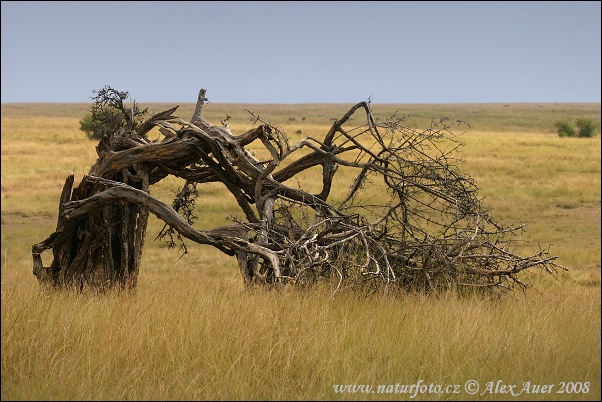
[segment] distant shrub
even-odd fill
[[[576,124],[578,131],[578,137],[588,137],[590,138],[595,136],[599,128],[599,125],[591,119],[577,119]]]
[[[557,121],[554,125],[556,128],[559,136],[562,137],[575,137],[577,134],[575,130],[568,121]]]
[[[600,128],[600,124],[590,119],[577,119],[575,123],[577,130],[567,121],[557,121],[554,125],[560,137],[583,137],[590,138],[596,135]]]

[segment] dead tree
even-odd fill
[[[283,130],[250,112],[258,126],[240,135],[233,135],[225,118],[220,126],[213,125],[201,116],[206,91],[201,89],[193,116],[188,122],[174,115],[178,106],[147,118],[147,112],[123,103],[129,94],[106,87],[99,91],[91,112],[102,128],[102,137],[96,149],[99,158],[75,189],[73,174],[67,178],[61,195],[56,232],[32,247],[33,271],[40,282],[58,287],[86,288],[135,287],[140,268],[149,212],[166,223],[158,237],[175,245],[174,237],[212,246],[229,255],[236,256],[244,284],[308,285],[327,279],[336,287],[357,286],[434,290],[452,285],[496,289],[526,287],[523,273],[539,268],[554,275],[560,267],[544,248],[526,257],[512,252],[513,238],[523,227],[505,227],[494,221],[483,206],[473,179],[457,169],[461,161],[453,156],[461,145],[450,130],[465,123],[439,119],[422,131],[406,126],[405,117],[392,116],[382,123],[374,119],[369,101],[358,103],[333,123],[322,139],[307,137],[291,145]],[[229,217],[232,223],[213,230],[200,230],[193,227],[196,186],[212,182],[222,183],[235,198],[242,215]],[[150,196],[150,187],[170,175],[183,179],[185,184],[171,206]],[[313,194],[287,183],[314,166],[321,169],[322,191]],[[345,196],[330,196],[337,170],[356,170]],[[269,157],[255,157],[245,146],[259,141]],[[159,127],[164,139],[151,142],[147,135],[153,127]],[[364,117],[361,125],[348,128],[350,117],[358,112]],[[53,260],[49,267],[43,265],[41,254],[52,248]],[[301,148],[308,151],[298,158]]]

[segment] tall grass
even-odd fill
[[[534,289],[499,299],[445,294],[435,297],[420,294],[370,295],[341,291],[334,295],[327,286],[305,291],[245,291],[235,261],[209,247],[191,244],[187,255],[152,241],[162,223],[151,217],[137,291],[102,294],[41,290],[32,273],[31,245],[46,238],[55,228],[59,195],[66,175],[75,174],[76,184],[95,161],[94,142],[87,139],[77,123],[86,111],[85,105],[2,105],[2,226],[1,261],[2,399],[395,399],[600,400],[600,138],[577,139],[559,138],[552,125],[563,114],[588,118],[601,113],[598,105],[382,105],[386,112],[418,113],[423,121],[445,114],[470,121],[474,128],[459,138],[464,142],[462,170],[474,177],[493,216],[503,224],[528,224],[517,246],[526,253],[551,244],[551,251],[569,271],[554,277],[539,274],[530,276]],[[252,128],[245,107],[280,123],[293,139],[308,135],[320,137],[327,131],[330,117],[341,117],[348,105],[206,105],[211,122],[230,114],[234,133]],[[204,229],[226,224],[225,217],[236,212],[236,204],[219,184],[200,187],[197,227]],[[483,394],[488,382],[500,380],[521,390],[524,384],[555,384],[550,394]],[[442,384],[442,393],[376,394],[377,385],[416,384]],[[169,203],[181,181],[170,179],[151,189],[152,194]],[[335,393],[334,385],[374,385],[375,393]],[[557,393],[562,382],[588,384],[588,393]],[[465,392],[464,383],[475,379],[482,388],[475,396]],[[183,105],[178,112],[185,119],[191,115],[194,105]],[[457,393],[444,393],[447,385],[461,385]],[[172,105],[150,105],[155,112]],[[302,179],[302,185],[311,184],[311,175]],[[43,255],[47,266],[53,256]]]
[[[15,287],[2,286],[2,309],[2,399],[371,399],[388,398],[392,395],[335,394],[332,386],[350,384],[384,385],[402,383],[462,384],[471,379],[483,384],[501,379],[508,384],[557,384],[561,382],[589,382],[589,393],[576,395],[523,395],[528,399],[594,399],[600,395],[600,292],[591,291],[568,291],[557,294],[491,300],[465,299],[449,294],[436,299],[418,294],[362,297],[344,292],[332,298],[326,289],[315,289],[304,292],[292,291],[244,292],[234,274],[208,278],[199,272],[167,273],[155,282],[144,281],[135,294],[40,293],[32,283]],[[415,399],[458,399],[471,398],[463,389],[458,395],[424,394]],[[503,395],[487,395],[485,399],[508,399]]]

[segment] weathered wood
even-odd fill
[[[522,228],[504,228],[484,210],[472,179],[457,170],[451,151],[440,145],[442,141],[455,142],[444,119],[423,131],[407,127],[402,118],[380,123],[373,118],[369,102],[359,102],[333,123],[323,140],[307,137],[291,146],[281,129],[252,114],[259,126],[235,136],[227,125],[228,116],[216,127],[201,116],[207,92],[201,88],[190,123],[174,115],[177,106],[137,123],[138,108],[126,109],[123,100],[128,94],[108,89],[99,92],[94,108],[108,128],[96,148],[99,157],[75,189],[73,175],[67,178],[60,199],[56,231],[44,240],[32,246],[33,272],[40,282],[54,286],[103,289],[114,286],[135,288],[140,271],[149,213],[166,223],[158,238],[175,236],[213,247],[237,259],[244,284],[308,284],[321,278],[359,286],[366,284],[435,290],[453,285],[501,289],[524,284],[518,274],[536,267],[553,274],[559,267],[545,249],[525,258],[512,253],[503,237]],[[245,219],[233,218],[237,223],[206,231],[193,228],[195,186],[212,182],[221,182],[235,198]],[[150,187],[170,175],[187,180],[172,207],[150,196]],[[335,202],[328,201],[337,170],[341,165],[358,171],[346,197]],[[319,165],[322,169],[322,188],[316,195],[286,183],[300,173]],[[270,156],[260,160],[245,148],[258,140]],[[365,124],[350,129],[346,126],[357,111],[365,113]],[[52,248],[52,265],[44,268],[41,253]],[[156,126],[165,138],[152,141],[146,135]],[[370,201],[376,191],[390,196],[377,205]],[[310,152],[295,160],[298,151],[305,147]],[[114,108],[103,114],[104,107]]]

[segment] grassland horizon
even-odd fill
[[[155,217],[150,221],[137,291],[131,293],[55,292],[41,289],[32,273],[31,246],[54,231],[60,193],[66,176],[74,173],[77,184],[96,160],[95,145],[78,127],[90,104],[2,104],[2,240],[1,244],[2,400],[179,399],[324,399],[509,400],[600,400],[600,241],[600,138],[558,138],[553,122],[586,118],[600,122],[600,104],[509,104],[371,105],[377,119],[397,113],[408,117],[408,124],[422,127],[441,116],[471,124],[459,137],[462,147],[462,171],[473,176],[493,216],[504,224],[527,224],[516,248],[525,254],[544,246],[569,270],[554,277],[541,272],[528,275],[534,288],[500,298],[460,297],[452,292],[435,296],[414,293],[368,296],[350,291],[333,294],[328,285],[305,291],[245,291],[235,260],[208,246],[191,245],[186,256],[153,240],[162,224]],[[281,126],[293,139],[302,136],[323,137],[330,125],[350,108],[351,104],[207,104],[203,114],[214,124],[229,114],[232,131],[240,134],[253,126],[248,109]],[[227,215],[238,212],[236,204],[218,184],[201,187],[196,226],[205,229],[225,224]],[[434,391],[411,394],[337,392],[335,386],[370,385],[419,384],[443,385]],[[500,380],[521,390],[526,381],[533,385],[553,385],[550,392],[524,392],[517,396],[487,391],[487,384]],[[152,195],[169,203],[182,181],[169,179],[152,188]],[[188,120],[194,109],[194,103],[182,103],[176,113]],[[177,104],[139,104],[155,113]],[[473,379],[481,388],[476,394],[467,393],[466,384]],[[43,255],[47,266],[52,255]]]

